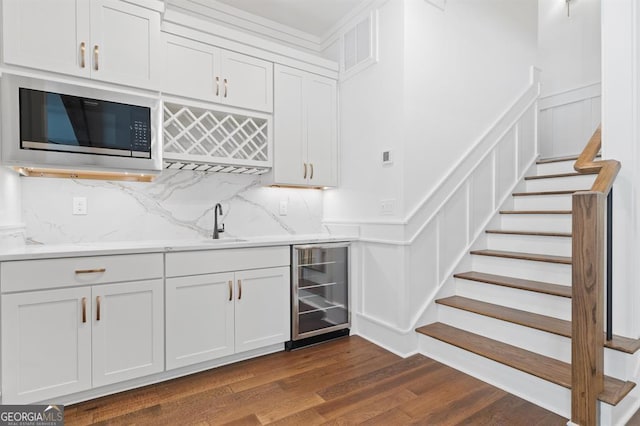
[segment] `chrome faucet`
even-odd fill
[[[221,228],[218,227],[218,214],[223,215],[222,207],[220,203],[217,203],[214,208],[214,220],[213,239],[218,239],[220,238],[219,234],[224,232],[225,228],[223,223]]]

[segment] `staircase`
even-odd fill
[[[463,263],[472,269],[454,274],[454,291],[436,300],[438,321],[418,328],[421,352],[567,417],[571,417],[571,368],[572,196],[575,191],[589,190],[597,175],[573,172],[576,157],[537,160],[534,174],[527,176],[485,233],[470,254],[471,261]],[[630,366],[637,363],[640,340],[616,336],[605,342],[604,364],[605,368],[604,390],[599,394],[601,424],[616,424],[613,409],[634,389],[635,383],[628,381]]]

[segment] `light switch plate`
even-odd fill
[[[87,213],[87,198],[85,197],[73,197],[73,203],[72,214],[75,215],[86,215]]]

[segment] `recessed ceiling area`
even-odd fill
[[[319,37],[323,36],[346,15],[363,2],[363,0],[217,0],[217,1],[276,22]]]

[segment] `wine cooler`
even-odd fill
[[[329,243],[325,244],[292,245],[292,313],[292,340],[286,344],[287,349],[293,349],[336,337],[348,335],[350,326],[349,291],[349,265],[350,243]]]

